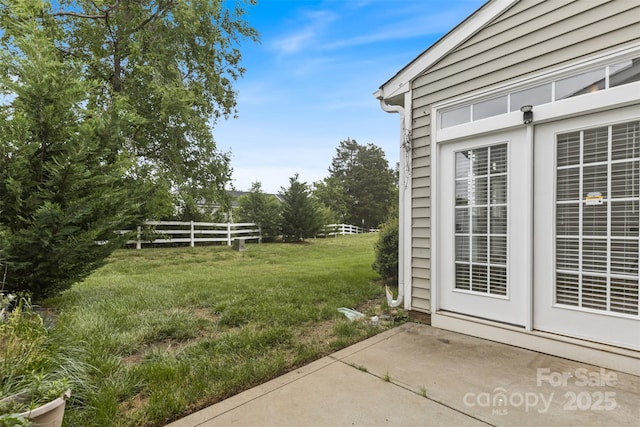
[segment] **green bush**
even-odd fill
[[[374,270],[380,274],[385,284],[393,285],[397,284],[398,276],[398,262],[399,240],[399,224],[397,216],[388,219],[382,226],[380,230],[379,238],[375,245],[375,260],[372,266]]]

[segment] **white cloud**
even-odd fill
[[[386,26],[378,28],[371,32],[353,37],[340,39],[323,45],[322,48],[326,50],[333,50],[347,48],[388,41],[408,39],[436,34],[440,34],[447,31],[457,24],[460,20],[459,14],[453,12],[449,12],[427,17],[415,16],[400,22],[395,22],[393,26]]]
[[[318,39],[326,28],[339,17],[333,12],[324,10],[317,11],[305,11],[300,19],[303,23],[302,27],[297,29],[292,33],[275,40],[269,45],[280,54],[292,54],[302,51],[307,47]]]

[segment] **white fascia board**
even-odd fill
[[[410,63],[393,77],[381,86],[382,93],[376,95],[376,97],[381,96],[386,99],[408,92],[410,88],[410,82],[412,81],[439,60],[484,27],[496,17],[513,5],[518,0],[490,0],[472,15],[438,41]]]

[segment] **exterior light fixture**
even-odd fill
[[[520,111],[524,112],[523,113],[523,121],[524,125],[532,123],[533,119],[533,106],[531,105],[526,105],[520,108]]]

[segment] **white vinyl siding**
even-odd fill
[[[544,71],[550,70],[592,54],[631,44],[640,40],[640,5],[632,1],[518,1],[496,19],[445,56],[412,82],[412,122],[413,164],[419,163],[422,167],[413,170],[412,200],[413,206],[431,206],[431,183],[426,181],[432,168],[421,165],[430,165],[432,122],[430,112],[433,104],[478,90]],[[431,266],[430,259],[430,239],[414,239],[412,248],[413,288],[412,309],[430,313]],[[415,234],[431,230],[430,209],[413,209],[412,226]]]

